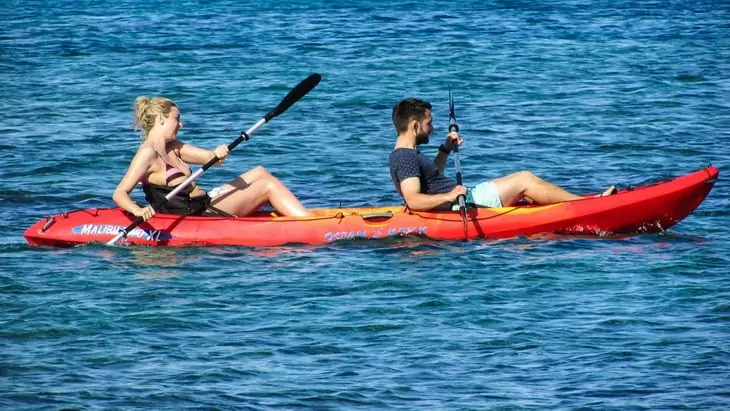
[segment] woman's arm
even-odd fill
[[[202,165],[205,164],[216,156],[220,159],[215,165],[219,166],[222,165],[229,152],[227,145],[218,146],[215,150],[208,150],[204,149],[184,143],[180,142],[178,148],[181,159],[187,163]]]
[[[143,147],[137,152],[124,176],[116,188],[113,195],[113,199],[118,206],[138,217],[143,217],[145,221],[155,214],[151,206],[141,208],[133,201],[129,195],[134,188],[146,175],[156,156],[155,151],[149,147]]]

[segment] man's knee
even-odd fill
[[[522,181],[527,182],[534,181],[537,177],[531,172],[527,170],[523,170],[516,173],[514,174]]]

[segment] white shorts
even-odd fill
[[[498,208],[503,206],[495,183],[488,181],[467,189],[466,203],[482,207]],[[452,208],[455,211],[459,209],[459,205],[455,204]]]
[[[208,194],[211,198],[215,198],[222,195],[226,194],[234,189],[229,186],[223,185],[224,186],[219,186],[214,188],[209,191],[208,190]]]

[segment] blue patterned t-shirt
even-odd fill
[[[402,148],[397,148],[390,154],[389,159],[390,172],[392,180],[399,194],[403,196],[401,191],[400,184],[403,180],[413,177],[418,177],[420,180],[422,194],[440,194],[449,192],[456,187],[456,182],[440,173],[434,163],[423,154],[414,149]]]

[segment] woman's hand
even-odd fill
[[[145,221],[146,221],[156,214],[152,206],[148,206],[143,208],[139,208],[138,210],[133,213],[136,217],[142,217],[144,222]]]
[[[222,166],[225,160],[229,153],[229,150],[227,145],[222,145],[217,147],[214,151],[215,156],[220,160],[216,163],[216,166]]]

